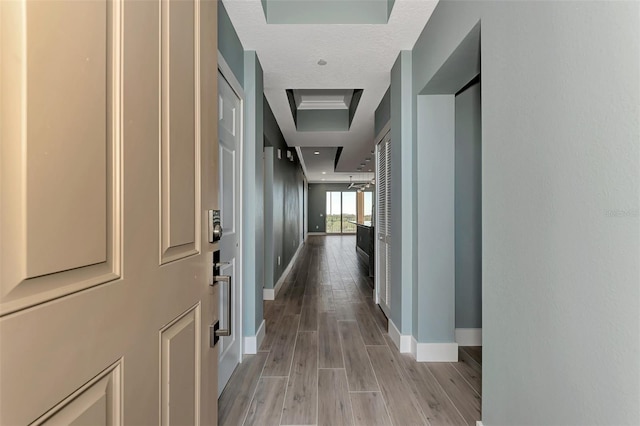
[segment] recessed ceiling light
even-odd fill
[[[324,177],[323,179],[322,177],[321,181],[325,181]]]
[[[318,151],[314,151],[314,155],[318,155],[321,153]]]
[[[321,172],[323,173],[321,174],[326,175],[326,172],[324,171]]]
[[[367,170],[371,172],[372,170],[373,169],[369,169]]]
[[[371,158],[367,158],[366,157],[365,162],[370,162],[371,160]]]
[[[321,60],[318,60],[317,64],[321,66],[323,66],[327,64],[327,61],[323,59],[319,59]]]

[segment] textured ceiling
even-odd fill
[[[336,169],[342,181],[348,181],[349,174],[358,174],[356,170],[373,148],[375,110],[389,85],[391,68],[400,51],[411,49],[432,13],[438,1],[418,0],[396,0],[388,24],[333,25],[325,24],[291,24],[281,25],[267,24],[260,0],[222,0],[245,50],[255,50],[264,70],[264,87],[265,95],[288,144],[301,147],[344,147]],[[333,132],[297,132],[285,89],[349,89],[353,88],[365,89],[349,131]],[[315,159],[308,159],[307,150],[303,150],[303,159],[312,163]],[[321,58],[328,63],[323,66],[317,65]]]

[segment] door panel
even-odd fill
[[[121,363],[118,362],[84,386],[71,396],[35,422],[35,425],[60,425],[64,424],[75,425],[120,425],[122,421]]]
[[[216,49],[199,50],[201,39],[216,46],[217,1],[168,0],[161,2],[118,0],[82,2],[71,0],[31,1],[0,1],[0,105],[2,117],[0,153],[0,424],[60,423],[109,424],[215,424],[218,351],[208,345],[208,327],[218,319],[218,299],[208,282],[212,253],[220,245],[204,243],[207,231],[201,226],[206,209],[218,209],[218,171],[217,110]],[[172,407],[167,417],[162,415],[162,407]]]
[[[197,305],[161,331],[161,359],[162,425],[186,425],[199,424],[199,401],[197,397],[200,392],[199,368],[200,338],[200,306]]]
[[[242,104],[241,100],[221,73],[218,73],[219,100],[219,157],[221,222],[223,233],[220,242],[220,257],[222,264],[220,271],[221,275],[230,275],[232,278],[231,293],[228,286],[222,287],[219,308],[221,323],[221,329],[231,327],[231,335],[221,338],[219,342],[219,367],[218,394],[221,394],[235,368],[241,360],[242,353],[241,342],[241,290],[242,286],[240,274],[238,244],[240,239],[238,226],[240,209],[239,183],[240,179],[240,162]],[[227,315],[231,306],[229,314],[232,319],[231,324],[227,324]]]
[[[121,145],[119,134],[112,131],[122,100],[119,89],[119,74],[113,64],[120,63],[122,52],[117,41],[122,24],[119,3],[103,2],[15,2],[3,4],[2,15],[3,33],[2,48],[14,61],[3,61],[2,70],[2,136],[3,180],[8,187],[3,193],[1,230],[3,242],[9,250],[3,252],[0,291],[0,315],[119,278],[119,222],[114,212],[120,201],[120,190],[115,184],[120,168],[120,159],[115,156]],[[76,34],[94,28],[86,37],[78,40]],[[26,29],[15,28],[15,23],[23,21]],[[65,241],[65,250],[59,250],[59,241]]]
[[[196,40],[199,30],[197,25],[199,10],[198,3],[191,1],[163,1],[162,6],[162,105],[161,109],[163,114],[162,129],[162,235],[161,262],[165,263],[198,253],[200,249],[198,216],[199,208],[199,186],[194,183],[200,174],[199,165],[199,136],[196,130],[199,125],[199,105],[196,101],[199,87],[195,72],[198,46]],[[194,32],[188,31],[172,31],[172,29],[192,28]]]

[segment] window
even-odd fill
[[[355,222],[357,218],[356,213],[356,192],[326,191],[326,214],[325,219],[326,223],[326,233],[330,234],[339,233],[356,233],[356,227]]]

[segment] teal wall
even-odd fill
[[[482,245],[483,378],[482,419],[484,425],[640,424],[640,365],[637,358],[640,351],[640,219],[638,215],[640,186],[640,70],[640,5],[636,2],[441,1],[412,49],[412,96],[416,104],[419,95],[476,25],[481,24],[482,128]],[[413,133],[418,141],[428,133],[436,111],[417,118],[418,105],[412,105]],[[392,126],[402,125],[404,98],[393,100],[399,84],[392,82]],[[403,247],[402,256],[411,259],[411,236],[401,233],[392,240]],[[433,237],[420,218],[414,231],[420,240]],[[404,210],[413,204],[405,198],[396,198]],[[401,165],[414,166],[411,158],[402,157]],[[420,188],[417,177],[407,185]],[[416,160],[421,166],[427,159],[418,155]],[[394,259],[392,267],[402,263]]]
[[[222,55],[240,84],[244,85],[244,49],[232,24],[222,1],[218,1],[218,50]]]
[[[265,273],[264,268],[264,210],[263,153],[263,99],[264,95],[263,80],[263,72],[255,51],[244,51],[244,89],[245,95],[244,110],[245,128],[243,170],[243,211],[244,217],[243,244],[244,304],[244,336],[255,336],[263,320],[263,290]]]

